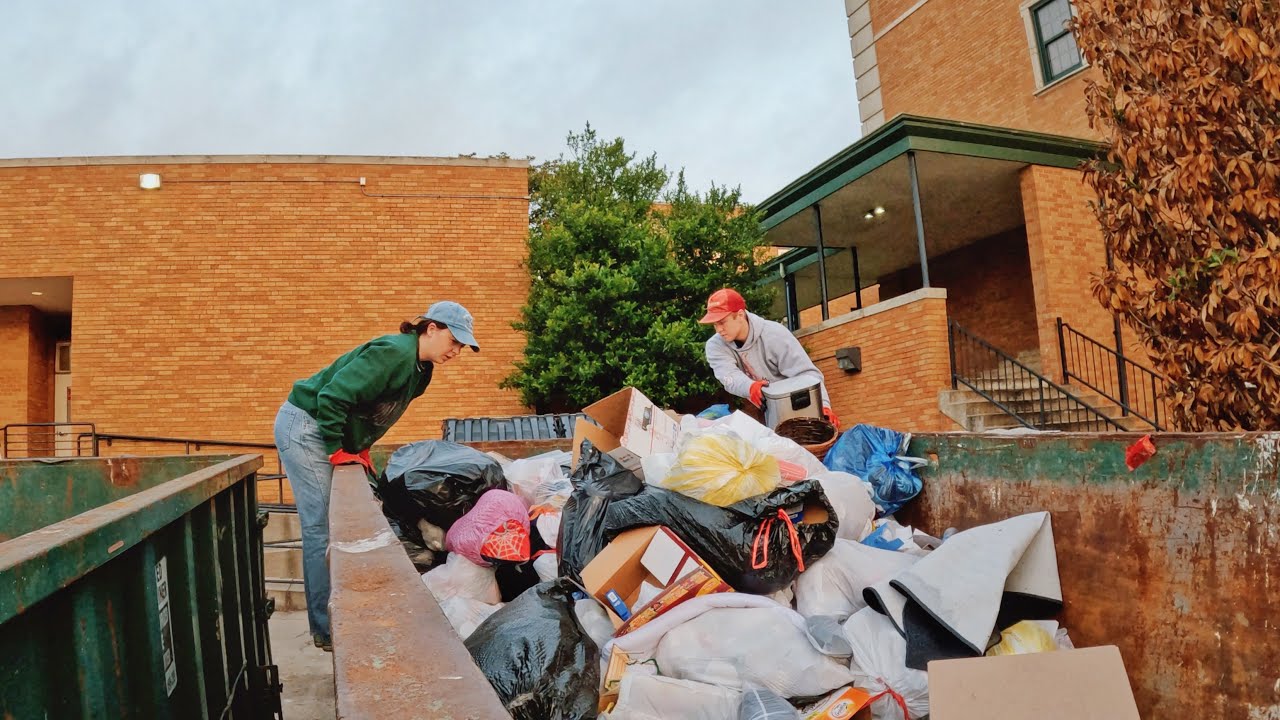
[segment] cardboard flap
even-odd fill
[[[1119,650],[1115,645],[1030,654],[935,661],[929,663],[930,719],[935,720],[984,720],[995,716],[1005,720],[1139,720],[1139,715]]]

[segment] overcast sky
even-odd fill
[[[200,2],[136,0],[1,0],[0,5],[0,157],[171,154],[330,154],[419,155],[498,154],[545,159],[562,153],[565,135],[589,122],[607,137],[623,136],[634,151],[653,152],[672,170],[683,165],[696,188],[714,182],[742,186],[747,199],[756,203],[858,138],[859,126],[849,44],[842,0],[306,0],[209,0]]]

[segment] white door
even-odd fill
[[[54,388],[54,420],[58,423],[71,423],[71,395],[70,342],[63,342],[56,345]],[[56,432],[55,443],[55,456],[77,456],[77,440],[73,431],[65,427],[59,427]]]

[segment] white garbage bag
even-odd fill
[[[585,598],[575,602],[574,611],[577,618],[584,631],[596,643],[597,647],[603,647],[612,637],[614,633],[613,623],[600,603],[593,598]]]
[[[796,609],[803,617],[832,616],[841,622],[868,605],[864,597],[864,589],[882,581],[890,579],[917,561],[918,556],[871,547],[849,540],[837,539],[830,551],[799,575],[795,584]]]
[[[800,712],[785,699],[766,689],[751,687],[744,691],[738,713],[737,720],[801,720]]]
[[[877,510],[867,484],[852,474],[825,469],[810,476],[818,481],[836,513],[839,523],[837,538],[856,541],[862,540],[872,532],[875,515]]]
[[[683,720],[736,720],[741,699],[741,691],[712,685],[660,676],[628,672],[622,677],[618,701],[607,716],[611,720],[669,720],[676,718]]]
[[[462,597],[453,597],[440,602],[440,606],[452,626],[462,639],[466,640],[473,631],[487,618],[503,606],[503,603],[489,604]]]
[[[820,695],[852,682],[854,676],[847,666],[816,649],[809,640],[804,619],[798,613],[776,604],[761,608],[713,608],[666,633],[656,648],[655,657],[661,672],[668,677],[703,682],[739,690],[748,685],[766,688],[783,697],[808,697]]]
[[[855,686],[869,691],[874,695],[889,690],[893,691],[872,702],[872,716],[874,720],[916,720],[929,713],[928,678],[927,672],[906,668],[906,642],[888,618],[871,608],[865,608],[852,615],[844,625],[845,635],[853,650],[851,667],[856,676]],[[903,709],[894,694],[901,698],[906,707],[907,717],[903,718]]]
[[[541,582],[546,582],[554,579],[559,576],[558,567],[558,560],[555,553],[547,553],[541,555],[534,559],[533,566]]]
[[[501,593],[495,577],[495,569],[479,566],[457,553],[451,553],[443,564],[422,575],[422,581],[440,603],[453,598],[462,598],[488,604],[496,604],[501,602]]]
[[[564,451],[553,451],[532,457],[513,461],[503,469],[511,491],[521,497],[530,508],[544,507],[551,509],[558,509],[564,505],[572,491],[572,485],[562,468],[572,462],[572,454]]]

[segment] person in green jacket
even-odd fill
[[[368,450],[397,422],[413,400],[422,395],[431,381],[435,367],[454,359],[467,346],[478,352],[471,313],[454,301],[437,302],[415,320],[402,323],[399,333],[376,338],[348,352],[310,378],[296,382],[275,420],[274,435],[280,461],[293,489],[302,531],[304,579],[310,628],[315,645],[329,651],[332,647],[328,607],[330,584],[327,565],[329,502],[334,465],[358,463],[374,473]]]

